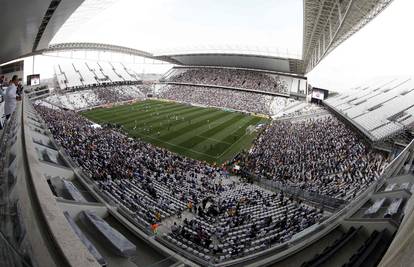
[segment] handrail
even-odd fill
[[[335,210],[342,206],[347,204],[349,202],[344,200],[328,196],[323,195],[316,192],[304,190],[300,188],[291,186],[287,184],[283,184],[277,181],[257,177],[256,180],[260,185],[262,185],[279,190],[293,196],[301,198],[311,202],[315,202],[325,207],[329,207]]]

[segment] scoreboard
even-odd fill
[[[27,85],[30,86],[35,86],[40,84],[40,74],[35,74],[31,75],[28,75],[27,78]]]
[[[317,88],[313,87],[312,90],[311,96],[312,100],[321,101],[327,98],[329,93],[329,91],[325,89]]]

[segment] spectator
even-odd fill
[[[17,95],[17,88],[19,81],[18,76],[14,75],[11,80],[9,85],[6,90],[4,95],[5,101],[4,111],[6,118],[7,121],[15,110],[17,101],[20,100],[20,96]]]
[[[4,100],[4,90],[3,88],[5,83],[3,74],[1,77],[0,75],[0,98],[1,96],[0,101],[1,104]]]
[[[157,222],[153,222],[151,225],[151,229],[154,235],[157,235],[158,231],[158,228],[159,226]]]

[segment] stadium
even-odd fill
[[[4,0],[2,4],[0,55],[0,156],[0,266],[32,267],[55,266],[145,266],[149,267],[180,266],[299,266],[413,266],[414,180],[414,77],[407,75],[380,76],[349,87],[348,81],[386,67],[398,68],[389,57],[408,62],[410,57],[398,58],[398,51],[383,50],[378,60],[349,67],[344,61],[357,62],[356,51],[340,59],[335,56],[358,38],[362,40],[357,49],[362,54],[361,43],[365,43],[368,50],[380,46],[366,30],[382,19],[379,35],[386,32],[385,17],[398,21],[393,9],[409,0],[334,0],[258,1],[254,4],[241,1],[193,1],[77,0]],[[333,86],[328,83],[341,73],[341,64],[354,73]],[[275,41],[290,47],[286,50],[270,47]],[[207,45],[211,31],[219,42]],[[388,27],[410,33],[401,24]],[[225,43],[228,41],[252,43],[239,45]],[[289,36],[301,37],[289,44]],[[387,38],[402,45],[406,41]],[[293,29],[287,21],[299,26]]]

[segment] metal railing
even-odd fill
[[[262,187],[271,191],[283,192],[293,197],[305,200],[313,203],[317,205],[321,208],[326,208],[333,212],[337,211],[346,206],[350,202],[345,200],[323,195],[319,193],[311,191],[305,190],[299,187],[286,184],[279,181],[263,178],[257,176],[247,171],[243,171],[241,175],[242,177],[246,177]]]
[[[311,202],[316,203],[322,207],[326,207],[333,210],[337,210],[349,203],[343,199],[339,199],[319,194],[320,193],[305,190],[301,189],[301,188],[284,184],[278,181],[260,178],[256,178],[255,181],[263,187],[267,189],[275,189],[297,198],[303,199]]]

